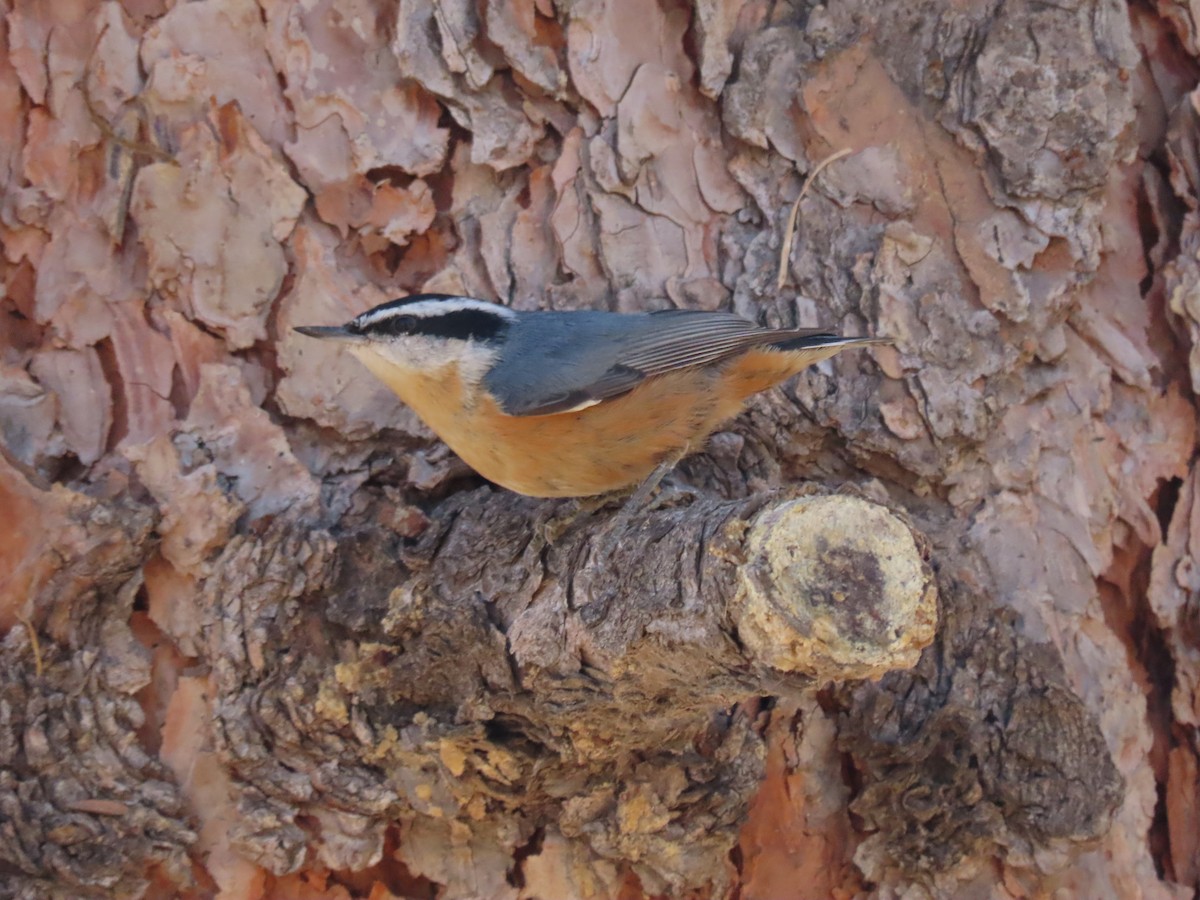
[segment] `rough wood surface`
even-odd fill
[[[1200,384],[1200,37],[1187,4],[979,2],[684,0],[313,0],[0,0],[0,896],[636,898],[640,896],[1187,897],[1200,886],[1197,388]],[[634,519],[604,544],[610,510],[564,524],[567,509],[487,489],[351,359],[302,342],[291,326],[338,321],[416,289],[469,293],[526,308],[727,308],[767,323],[890,335],[896,346],[844,355],[763,396],[679,472],[699,492]],[[760,525],[816,500],[852,510],[865,544],[820,556],[837,590],[780,592],[779,583],[813,584],[812,555]],[[910,538],[917,582],[904,607],[864,563],[888,535]],[[775,280],[786,221],[806,175],[841,150],[802,200],[782,291]]]

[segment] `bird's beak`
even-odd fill
[[[293,329],[299,333],[309,337],[321,339],[337,339],[346,340],[360,337],[343,326],[298,326]]]

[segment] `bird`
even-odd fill
[[[407,405],[471,468],[492,482],[519,494],[535,497],[585,498],[654,485],[679,459],[700,448],[715,428],[740,412],[748,398],[845,349],[891,342],[880,337],[842,337],[824,330],[765,328],[730,312],[671,309],[638,313],[598,311],[519,311],[497,303],[450,294],[421,293],[383,303],[338,326],[296,326],[300,335],[340,344]]]

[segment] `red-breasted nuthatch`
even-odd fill
[[[646,480],[659,467],[697,449],[718,424],[738,414],[747,398],[846,348],[889,341],[877,338],[844,338],[824,331],[762,328],[732,313],[673,310],[629,315],[597,311],[525,312],[474,299],[441,294],[421,294],[385,303],[340,326],[297,327],[303,335],[339,341],[407,404],[471,467],[489,480],[522,494],[541,497],[584,497],[622,489]]]

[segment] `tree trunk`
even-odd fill
[[[1190,897],[1200,888],[1200,567],[1195,388],[1200,376],[1200,36],[1185,4],[856,2],[810,5],[741,0],[438,0],[0,1],[0,274],[0,897],[446,898],[829,897]],[[889,336],[895,344],[844,354],[761,396],[675,475],[691,486],[629,516],[519,497],[482,483],[354,360],[294,334],[293,325],[336,324],[384,300],[423,289],[495,299],[517,308],[727,308],[764,323]]]

